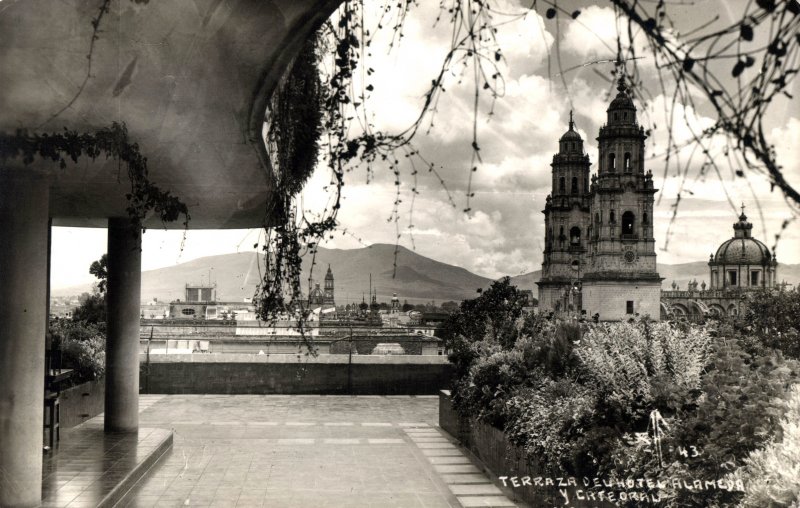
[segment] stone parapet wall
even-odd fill
[[[453,373],[453,367],[444,357],[411,355],[371,356],[352,356],[352,362],[348,362],[348,355],[322,355],[315,358],[302,355],[282,355],[195,354],[191,355],[151,355],[149,364],[143,354],[140,366],[140,385],[142,393],[188,394],[317,394],[392,395],[435,395],[439,390],[449,387]]]

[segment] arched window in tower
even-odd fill
[[[565,239],[564,231],[564,227],[562,226],[560,226],[560,229],[559,240],[562,241]]]
[[[615,222],[615,214],[614,210],[611,210],[610,213],[609,218],[609,222],[612,224],[616,223]]]
[[[627,151],[624,155],[624,170],[627,174],[628,173],[632,171],[631,166],[631,154]]]
[[[559,191],[563,193],[564,191],[565,193],[565,177],[560,177],[559,180]]]
[[[634,213],[630,211],[625,211],[622,216],[622,235],[634,235],[635,218]]]
[[[614,153],[610,153],[608,159],[608,171],[611,172],[615,172],[616,168],[615,163],[615,155]]]
[[[649,224],[648,219],[648,214],[647,212],[643,212],[643,217],[642,219],[643,225],[647,225]]]
[[[574,194],[578,194],[578,178],[576,177],[572,177],[571,184],[571,193]]]
[[[595,224],[598,225],[600,224],[600,215],[597,211],[595,214]]]
[[[580,246],[581,242],[581,231],[579,227],[575,226],[570,229],[570,246]]]

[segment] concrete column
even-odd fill
[[[41,499],[43,428],[44,358],[46,328],[47,252],[49,202],[49,189],[47,180],[27,174],[24,170],[14,171],[0,169],[0,506],[37,506]]]
[[[126,218],[110,218],[108,224],[107,338],[106,353],[105,428],[106,432],[137,432],[138,426],[139,360],[140,305],[141,281],[141,231],[131,231],[130,220]]]

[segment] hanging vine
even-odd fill
[[[5,162],[12,159],[19,160],[26,166],[33,164],[37,157],[57,163],[61,169],[66,169],[69,160],[76,164],[83,156],[93,160],[103,155],[115,159],[125,167],[131,190],[126,194],[127,204],[126,210],[134,229],[145,229],[144,222],[147,216],[151,211],[156,213],[162,222],[173,222],[184,216],[183,226],[187,229],[190,218],[187,205],[168,191],[162,190],[148,178],[147,158],[142,155],[137,144],[129,141],[126,125],[114,122],[111,126],[89,133],[80,133],[66,128],[61,132],[39,134],[20,129],[13,134],[0,133],[0,162]]]
[[[255,294],[256,313],[261,320],[272,323],[280,317],[294,319],[309,352],[316,352],[305,331],[308,310],[303,301],[301,284],[302,258],[313,245],[312,238],[320,237],[335,227],[335,218],[320,222],[309,222],[302,216],[298,219],[293,208],[293,200],[315,168],[320,151],[319,141],[322,130],[321,82],[317,68],[317,40],[313,38],[308,40],[280,83],[269,104],[266,139],[276,184],[275,199],[269,203],[266,215],[278,225],[266,228],[266,240],[263,247],[265,268]]]

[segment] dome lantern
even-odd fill
[[[607,110],[608,117],[607,122],[608,125],[636,125],[636,108],[631,98],[624,80],[623,74],[618,81],[617,89],[618,93],[609,106]]]
[[[569,127],[567,132],[563,134],[559,140],[559,154],[565,154],[572,153],[583,154],[583,142],[582,138],[578,132],[574,130],[573,112],[570,111]]]

